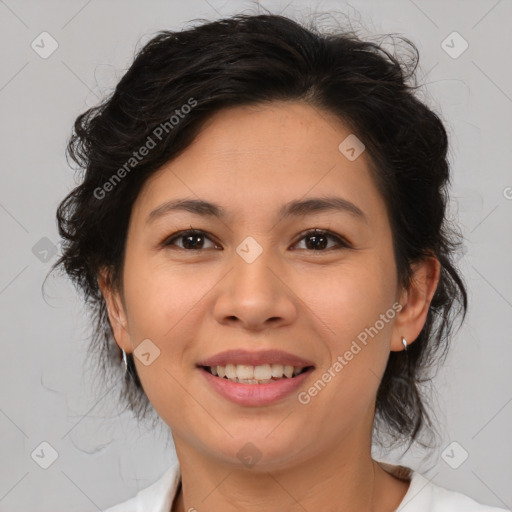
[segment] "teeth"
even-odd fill
[[[236,374],[236,370],[235,365],[231,364],[229,364],[225,366],[225,374],[228,379],[235,379],[237,375]]]
[[[244,365],[237,365],[233,368],[235,368],[235,373],[238,378],[238,379],[247,380],[251,380],[255,378],[254,375],[254,366]]]
[[[283,365],[279,364],[273,364],[271,368],[271,376],[277,378],[278,378],[282,377],[284,373],[284,369]]]
[[[228,364],[225,366],[215,366],[209,368],[212,374],[236,382],[241,382],[250,384],[267,383],[272,382],[272,378],[279,379],[284,377],[291,378],[299,374],[303,369],[303,367],[294,367],[290,365],[272,364],[267,364],[255,366],[249,365],[240,365]]]
[[[268,380],[270,379],[272,375],[271,366],[268,364],[254,367],[254,379],[259,380]]]

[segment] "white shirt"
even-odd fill
[[[460,493],[448,490],[432,483],[424,476],[408,468],[401,466],[395,466],[379,461],[380,465],[389,472],[404,480],[411,481],[408,490],[396,512],[512,512],[509,510],[483,505]],[[164,473],[160,479],[151,485],[139,491],[135,497],[107,509],[103,512],[170,512],[181,478],[179,463],[175,463]]]

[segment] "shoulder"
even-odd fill
[[[461,493],[449,490],[441,486],[435,484],[419,473],[411,470],[411,479],[409,488],[396,512],[485,512],[511,512],[506,509],[484,505]]]
[[[433,483],[426,477],[421,474],[405,466],[395,465],[382,461],[376,461],[384,470],[401,480],[409,482],[409,488],[395,512],[511,512],[510,510],[484,505],[461,493],[449,490]]]
[[[139,491],[135,496],[128,500],[105,509],[103,512],[147,512],[149,509],[152,512],[169,512],[176,493],[181,477],[179,465],[177,462],[170,466],[158,480],[149,486]]]

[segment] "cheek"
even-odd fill
[[[344,415],[349,407],[356,415],[358,410],[361,415],[373,401],[389,355],[389,348],[395,311],[392,307],[395,295],[395,278],[391,258],[376,257],[374,253],[355,259],[349,264],[331,270],[322,276],[317,274],[315,280],[316,286],[303,287],[304,300],[318,320],[317,324],[324,334],[322,341],[326,346],[328,354],[319,376],[326,384],[324,389],[322,382],[317,387],[323,396],[316,404],[326,401],[337,405],[331,413]],[[319,391],[312,389],[313,394]]]
[[[153,263],[148,256],[134,251],[127,260],[124,273],[125,281],[125,293],[130,320],[130,331],[134,339],[141,336],[148,337],[152,336],[157,340],[164,340],[166,335],[187,311],[191,310],[200,297],[201,289],[204,285],[191,279],[189,270],[178,266],[172,267],[164,262]]]
[[[316,380],[311,382],[310,387],[303,390],[300,403],[310,402],[305,407],[311,416],[321,418],[332,435],[337,435],[340,428],[349,430],[372,414],[377,392],[389,355],[389,349],[392,320],[390,315],[386,322],[380,319],[380,315],[392,310],[391,302],[387,308],[371,294],[363,294],[359,291],[349,294],[350,298],[339,298],[338,302],[332,300],[329,304],[330,317],[324,316],[325,321],[336,334],[329,333],[322,341],[326,344],[329,355],[322,366],[317,372]]]
[[[152,405],[160,416],[169,424],[177,425],[180,421],[180,414],[184,413],[191,399],[184,390],[183,379],[183,362],[187,356],[189,348],[189,341],[193,335],[191,321],[200,314],[201,306],[200,298],[204,293],[205,282],[195,283],[188,273],[164,264],[154,264],[134,253],[125,268],[125,292],[129,317],[129,333],[134,349],[144,340],[149,339],[156,347],[157,357],[148,365],[144,364],[142,359],[135,358],[136,369],[144,391]]]
[[[325,332],[338,341],[341,350],[348,340],[356,337],[366,327],[375,323],[392,306],[395,295],[394,276],[390,262],[369,253],[354,258],[334,268],[330,267],[318,272],[310,272],[307,281],[300,286],[299,296],[325,327]],[[387,323],[383,331],[389,330],[389,323]]]
[[[179,386],[169,374],[184,373],[193,358],[189,352],[194,349],[194,344],[189,342],[197,337],[197,330],[208,313],[208,293],[219,279],[204,266],[203,270],[193,269],[194,265],[171,265],[165,260],[154,263],[141,254],[132,253],[125,266],[125,292],[129,321],[129,335],[134,349],[144,340],[149,339],[156,345],[158,356],[148,367],[135,358],[138,374],[148,396],[152,402],[157,402],[162,390],[164,395],[172,394],[174,389],[179,391]]]

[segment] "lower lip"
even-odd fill
[[[269,404],[277,401],[291,394],[301,386],[311,373],[313,369],[311,368],[296,377],[290,378],[285,377],[270,383],[262,384],[249,384],[237,383],[215,376],[205,369],[201,367],[199,370],[206,380],[213,388],[218,393],[225,398],[239,405],[250,406],[260,406]]]

